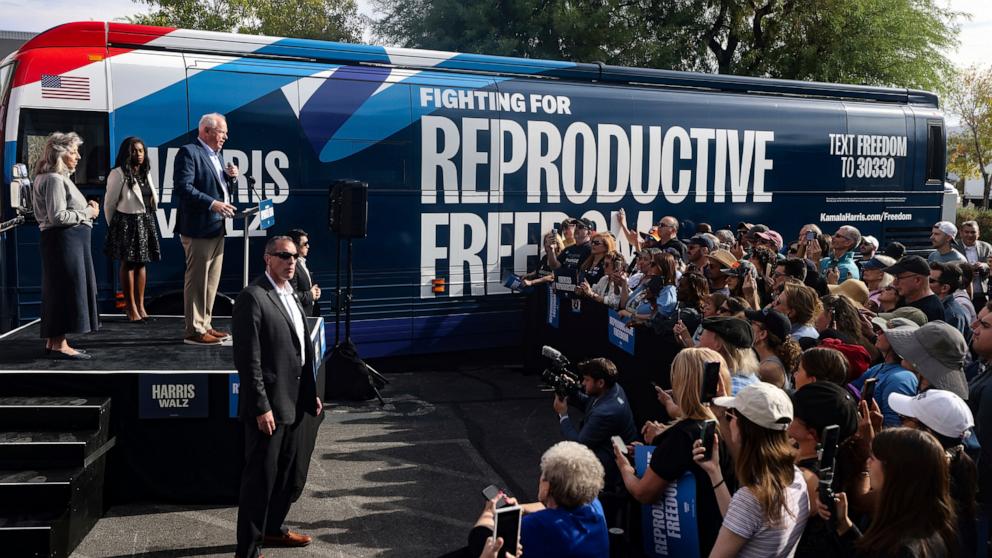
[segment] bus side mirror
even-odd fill
[[[10,193],[11,206],[15,208],[17,215],[33,215],[31,183],[28,177],[26,165],[19,163],[12,166],[12,172],[13,179],[10,185],[11,190]]]

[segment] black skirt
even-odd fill
[[[137,263],[144,263],[160,260],[161,254],[155,221],[150,213],[131,214],[116,212],[111,221],[106,238],[104,253],[110,258],[122,261]]]
[[[97,286],[91,252],[91,227],[84,225],[46,229],[40,233],[42,273],[41,338],[57,337],[70,333],[87,333],[99,329],[97,301]]]

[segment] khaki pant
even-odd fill
[[[211,238],[196,238],[181,236],[181,241],[185,252],[186,264],[184,287],[184,299],[185,337],[205,333],[212,328],[211,320],[213,306],[221,274],[223,261],[224,235]]]

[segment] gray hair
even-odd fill
[[[68,153],[83,143],[83,141],[77,133],[73,132],[64,133],[60,132],[53,132],[46,139],[42,155],[37,162],[35,166],[35,175],[39,175],[49,173],[56,173],[66,175],[70,173],[63,160],[63,157]]]
[[[541,458],[541,478],[549,483],[549,493],[559,507],[572,508],[589,503],[595,499],[604,485],[604,468],[596,456],[587,446],[571,441],[564,441],[556,444],[546,451]]]
[[[209,128],[215,128],[222,122],[226,123],[226,118],[221,113],[212,113],[204,114],[200,119],[198,125],[198,130],[202,131]]]
[[[277,242],[281,241],[285,241],[291,243],[295,245],[294,240],[290,236],[284,235],[278,235],[269,238],[266,243],[265,248],[265,254],[272,254],[275,248]]]
[[[724,245],[731,246],[736,245],[736,239],[733,232],[727,229],[720,229],[715,232],[716,237],[719,239],[719,243]]]
[[[959,228],[963,228],[967,226],[971,226],[975,228],[977,232],[978,230],[979,232],[980,228],[978,222],[974,220],[970,220],[962,223],[961,224]]]
[[[856,247],[860,245],[862,237],[860,231],[856,228],[852,226],[848,225],[844,225],[838,228],[837,232],[842,234],[844,237],[853,242],[853,246]]]

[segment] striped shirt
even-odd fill
[[[723,527],[747,540],[738,553],[738,558],[783,558],[792,557],[807,522],[810,504],[805,480],[800,470],[794,466],[794,480],[786,489],[786,508],[782,510],[781,519],[777,526],[770,525],[759,503],[748,487],[742,487],[734,494],[723,522]]]

